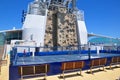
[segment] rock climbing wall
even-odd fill
[[[66,8],[59,8],[58,11],[57,15],[58,25],[58,33],[57,31],[58,35],[57,33],[58,39],[58,45],[60,46],[73,46],[78,45],[77,37],[76,26],[77,26],[76,23],[76,19],[74,18],[76,18],[74,14],[67,13],[67,12]],[[74,47],[71,47],[73,49],[71,50],[75,50],[78,48]],[[67,48],[64,48],[64,50],[68,50],[69,48],[69,47],[65,47]]]
[[[73,46],[78,45],[77,37],[76,26],[77,26],[76,23],[75,15],[73,14],[67,13],[67,12],[66,8],[58,8],[58,9],[54,11],[55,10],[49,10],[48,12],[47,19],[46,32],[45,30],[46,34],[45,32],[45,38],[44,42],[45,46],[50,47],[54,47],[59,46],[59,48],[47,48],[43,50],[47,51],[54,50],[69,50],[68,47],[69,46]],[[72,50],[76,50],[78,48],[74,47],[71,47]],[[65,47],[62,46],[67,46]],[[62,47],[62,49],[60,48]]]

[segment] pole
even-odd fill
[[[91,58],[91,54],[90,43],[88,43],[88,60],[92,59]]]
[[[90,60],[91,59],[91,55],[90,46],[88,49],[88,59]]]
[[[78,49],[80,57],[81,57],[81,45],[78,45]]]

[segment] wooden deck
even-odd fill
[[[86,70],[82,72],[82,76],[77,75],[76,72],[71,73],[67,73],[65,79],[65,80],[120,80],[117,78],[120,78],[120,68],[116,68],[112,69],[114,70],[106,69],[106,73],[105,71],[97,71],[98,69],[95,70],[94,74],[87,73],[87,71]],[[47,80],[64,80],[64,79],[59,77],[61,75],[55,75],[51,76],[49,76],[48,75]],[[38,78],[24,79],[25,80],[42,80],[42,78],[38,77]],[[109,69],[109,66],[108,67]]]

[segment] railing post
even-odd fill
[[[88,49],[88,59],[90,60],[91,59],[91,55],[90,46]]]

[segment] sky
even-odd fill
[[[101,35],[109,36],[117,38],[120,38],[120,0],[77,0],[77,7],[82,10],[84,11],[84,13],[85,21],[88,33],[100,34]],[[0,0],[1,1],[0,8],[0,30],[8,30],[14,28],[12,27],[16,27],[16,29],[21,29],[22,25],[21,21],[22,15],[22,10],[23,10],[27,11],[27,7],[29,2],[34,1],[32,0]]]

